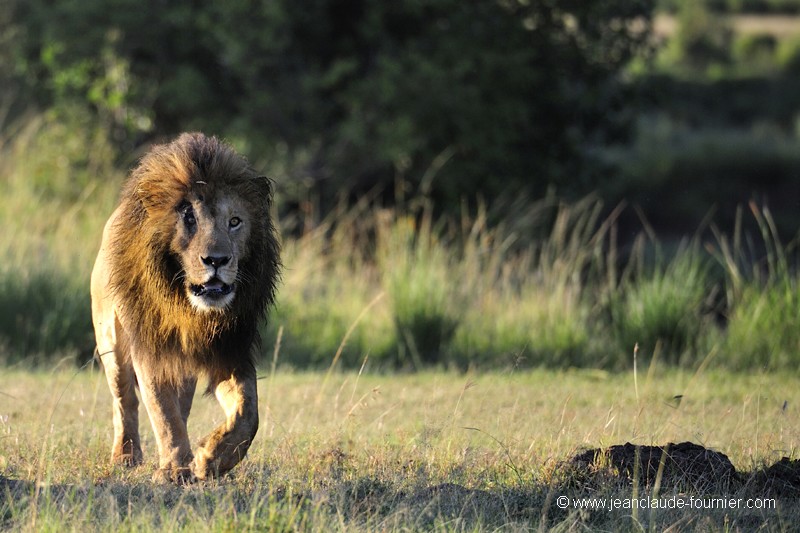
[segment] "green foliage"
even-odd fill
[[[715,13],[720,14],[734,14],[738,13],[755,14],[783,14],[790,15],[800,13],[800,3],[796,0],[705,0],[709,9]],[[659,10],[674,12],[678,11],[685,0],[658,0],[657,5]]]
[[[778,62],[787,75],[792,76],[796,76],[800,71],[800,38],[795,38],[791,39],[786,39],[781,42],[776,53]]]
[[[283,354],[282,361],[298,367],[326,367],[336,361],[346,367],[357,367],[367,358],[381,366],[393,352],[396,342],[393,325],[370,267],[359,257],[361,253],[353,239],[357,232],[353,213],[340,213],[300,239],[285,240],[283,247],[283,261],[286,266],[275,309],[268,326],[263,333],[265,351],[270,355],[269,350],[278,344]],[[361,212],[357,212],[356,219],[366,215]]]
[[[734,42],[733,53],[736,58],[741,60],[754,62],[761,61],[770,61],[772,58],[778,46],[778,40],[774,35],[767,33],[755,33],[757,34],[746,35],[739,38]]]
[[[604,251],[609,225],[600,221],[601,205],[596,199],[590,198],[576,204],[551,206],[545,227],[550,231],[534,241],[519,254],[505,254],[503,248],[509,244],[502,232],[485,232],[485,236],[470,248],[464,259],[468,273],[464,281],[466,286],[476,289],[467,312],[454,340],[453,351],[462,366],[483,364],[513,366],[583,366],[597,360],[595,356],[605,351],[599,343],[592,342],[595,318],[593,302],[606,287]],[[531,224],[525,228],[532,233],[536,228]]]
[[[0,359],[6,363],[26,361],[30,364],[32,358],[42,362],[78,354],[83,361],[91,357],[94,341],[91,329],[91,317],[87,291],[82,279],[71,279],[65,273],[44,271],[22,274],[5,271],[0,276]]]
[[[756,252],[748,247],[743,236],[740,210],[737,219],[737,228],[732,238],[718,234],[719,249],[715,249],[715,256],[725,268],[728,289],[726,294],[729,313],[724,347],[726,360],[734,367],[794,368],[798,363],[798,349],[800,345],[800,332],[796,326],[800,317],[800,294],[798,290],[798,274],[790,266],[790,254],[795,251],[796,241],[787,246],[782,244],[777,227],[770,210],[751,203],[750,208],[761,235],[760,247],[767,255],[762,261],[754,261],[752,257]]]
[[[710,12],[708,8],[708,0],[680,0],[677,13],[678,27],[675,35],[669,41],[667,54],[661,58],[668,63],[674,63],[683,68],[702,73],[706,73],[713,68],[717,68],[730,62],[730,53],[733,36],[733,32],[726,22]]]
[[[7,361],[30,360],[33,356],[45,360],[64,355],[78,355],[80,359],[90,359],[93,345],[88,287],[89,274],[104,222],[118,193],[120,174],[114,168],[113,151],[101,128],[93,127],[78,110],[63,114],[52,113],[32,120],[19,128],[13,138],[0,140],[0,224],[5,229],[0,236],[0,252],[6,260],[0,268],[0,356]]]
[[[670,363],[694,363],[697,356],[703,354],[703,342],[714,327],[709,321],[706,300],[711,292],[711,288],[706,265],[695,248],[680,251],[670,262],[658,261],[650,272],[640,272],[631,279],[624,281],[612,294],[609,304],[611,323],[619,349],[623,353],[631,353],[637,344],[644,355],[662,354],[663,359]]]
[[[796,278],[792,278],[763,287],[757,285],[747,286],[738,297],[729,319],[726,341],[724,345],[726,363],[735,368],[754,368],[785,369],[796,368],[800,360],[800,332],[796,326],[800,321],[800,300]]]
[[[554,366],[558,367],[590,365],[597,347],[590,344],[591,327],[588,318],[588,309],[580,300],[581,294],[578,287],[561,287],[554,290],[538,287],[534,280],[517,292],[508,287],[484,296],[478,305],[468,310],[454,340],[452,349],[457,357],[456,362],[461,366],[498,367]]]
[[[618,179],[606,188],[606,196],[620,201],[625,200],[641,206],[651,223],[672,233],[690,233],[695,231],[705,217],[713,213],[718,224],[727,228],[733,227],[736,207],[754,199],[767,199],[776,215],[780,235],[791,235],[796,231],[797,221],[793,213],[794,200],[800,192],[797,176],[800,171],[800,143],[792,137],[770,128],[746,130],[734,127],[696,130],[661,115],[643,118],[639,124],[636,142],[632,145],[608,150],[604,154],[605,161],[612,169]],[[711,101],[714,91],[710,91],[702,97]],[[693,112],[688,107],[680,112]]]
[[[425,212],[418,225],[413,217],[403,217],[398,220],[379,223],[377,259],[382,285],[388,294],[398,347],[397,361],[401,365],[420,369],[423,365],[441,363],[444,359],[444,352],[451,342],[467,301],[459,291],[465,290],[461,283],[460,265],[432,226],[431,213]]]
[[[98,126],[84,108],[72,106],[53,110],[25,125],[14,145],[9,148],[10,165],[14,165],[5,176],[6,181],[0,185],[10,188],[18,195],[23,189],[30,195],[28,207],[40,211],[48,204],[68,207],[86,201],[86,197],[102,184],[105,178],[118,174],[115,164],[116,153],[103,128]]]
[[[760,75],[770,76],[780,71],[781,67],[779,58],[777,53],[780,42],[777,37],[769,33],[756,33],[737,37],[732,44],[732,55],[737,70],[751,76]]]
[[[185,129],[202,129],[246,142],[248,153],[311,185],[321,198],[333,198],[336,191],[381,187],[390,192],[397,176],[404,177],[419,192],[432,194],[455,208],[463,195],[494,197],[507,190],[543,190],[549,182],[570,186],[568,178],[579,165],[581,144],[624,131],[624,103],[616,75],[632,56],[645,47],[652,0],[594,0],[590,2],[462,2],[455,0],[344,3],[338,0],[210,3],[200,8],[188,0],[143,6],[130,0],[55,3],[33,0],[14,3],[11,22],[18,31],[10,53],[19,69],[19,82],[28,88],[22,100],[46,107],[88,102],[117,136],[137,144],[141,135],[169,135]]]
[[[725,363],[741,369],[761,365],[784,369],[796,363],[797,282],[789,252],[780,239],[780,223],[766,210],[753,209],[754,226],[737,219],[731,242],[718,231],[719,250],[713,253],[725,271],[724,280],[715,279],[704,252],[695,245],[645,260],[644,247],[617,255],[617,210],[606,220],[601,202],[593,198],[566,205],[547,198],[519,212],[505,204],[506,213],[521,213],[493,226],[488,223],[490,207],[459,219],[434,216],[427,200],[410,199],[407,208],[384,208],[366,199],[351,208],[344,206],[318,225],[307,224],[307,233],[284,238],[285,275],[271,323],[264,329],[263,360],[279,353],[279,363],[300,367],[359,366],[366,362],[377,368],[421,369],[429,365],[490,368],[520,366],[588,366],[618,369],[629,365],[631,349],[638,342],[643,355],[659,352],[667,364],[692,364],[712,350],[726,354]],[[61,354],[91,355],[92,339],[88,292],[89,274],[103,224],[113,207],[121,179],[108,139],[76,110],[73,114],[50,114],[34,119],[1,144],[0,223],[6,230],[0,237],[0,250],[7,259],[0,274],[0,342],[4,361],[45,360]],[[673,214],[682,212],[679,200],[668,196],[672,159],[662,167],[644,167],[652,186],[663,186],[661,197]],[[749,156],[743,144],[720,148],[719,164],[729,165],[731,184]],[[642,154],[665,139],[679,143],[685,135],[668,124],[651,129],[652,139],[641,146]],[[708,162],[714,145],[695,148],[665,152]],[[762,146],[791,160],[791,146],[765,142]],[[760,241],[747,236],[752,227],[761,233]],[[743,242],[757,242],[745,254]],[[682,167],[687,180],[699,178]],[[728,320],[721,328],[717,313]]]

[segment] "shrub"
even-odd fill
[[[780,369],[795,370],[800,362],[800,299],[796,277],[791,277],[780,281],[775,280],[764,287],[757,284],[748,284],[738,296],[729,317],[723,355],[725,364],[740,369],[766,368],[771,370]]]
[[[733,55],[741,70],[750,74],[774,71],[777,63],[776,52],[778,48],[778,40],[774,35],[767,33],[757,33],[738,37],[733,44]]]
[[[555,4],[551,2],[466,2],[451,0],[347,3],[323,0],[301,5],[294,1],[207,3],[181,1],[155,4],[145,11],[132,1],[117,0],[57,3],[29,0],[0,9],[0,41],[11,82],[22,87],[20,103],[45,108],[79,102],[87,104],[123,138],[137,145],[144,136],[159,137],[197,128],[245,141],[248,155],[288,167],[286,176],[300,176],[325,203],[341,190],[369,189],[378,183],[391,192],[396,175],[403,174],[456,210],[461,197],[481,193],[490,198],[511,188],[518,190],[561,179],[565,188],[582,155],[576,144],[626,130],[627,101],[617,75],[630,58],[646,47],[653,1],[599,0]],[[438,167],[436,181],[422,178],[432,166]],[[534,183],[530,177],[535,171],[542,177]],[[486,180],[491,172],[502,179]]]
[[[665,265],[658,261],[650,273],[641,273],[622,283],[609,299],[611,324],[619,350],[625,354],[631,353],[637,343],[644,354],[653,353],[658,347],[668,363],[693,362],[692,356],[703,347],[704,336],[712,325],[707,316],[705,302],[710,291],[708,269],[696,250],[686,250],[679,253]]]
[[[718,247],[714,253],[725,269],[728,318],[725,340],[722,345],[726,364],[740,368],[795,369],[800,361],[800,331],[797,326],[800,321],[800,299],[797,274],[790,266],[790,255],[796,243],[786,247],[781,241],[776,224],[769,209],[765,207],[761,208],[751,202],[749,206],[761,235],[761,242],[744,235],[741,208],[737,213],[736,227],[732,239],[717,233]]]
[[[433,226],[430,211],[425,211],[419,221],[410,216],[402,216],[396,219],[379,221],[377,236],[377,261],[381,283],[388,296],[397,340],[397,364],[419,369],[423,364],[435,364],[444,362],[444,355],[462,318],[465,301],[460,279],[459,265],[455,257],[444,243]]]
[[[793,38],[782,40],[776,54],[778,63],[787,75],[797,75],[800,71],[800,38]]]
[[[0,344],[5,352],[0,355],[7,363],[21,361],[50,360],[63,355],[78,356],[81,361],[91,359],[94,346],[91,323],[91,312],[88,296],[88,286],[82,278],[70,278],[60,272],[40,271],[23,275],[6,272],[0,276]]]

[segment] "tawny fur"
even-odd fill
[[[161,379],[178,382],[187,375],[206,374],[215,382],[234,371],[252,368],[252,347],[257,340],[257,327],[274,298],[279,271],[279,247],[268,209],[271,201],[270,181],[256,173],[241,156],[215,138],[194,134],[183,134],[175,142],[153,148],[133,171],[123,190],[119,215],[114,225],[111,246],[110,282],[116,300],[122,304],[120,311],[134,330],[127,333],[138,351],[149,356],[140,362]],[[212,205],[219,194],[232,192],[244,203],[254,222],[245,256],[240,258],[240,272],[236,296],[231,307],[223,312],[198,313],[187,300],[181,278],[181,260],[170,248],[178,205],[192,192],[202,195]],[[180,352],[184,357],[163,359],[160,354]]]
[[[133,386],[137,383],[155,433],[160,462],[154,480],[183,482],[217,476],[233,468],[245,455],[258,428],[257,390],[253,355],[259,340],[258,326],[273,301],[280,270],[279,246],[270,215],[271,189],[269,180],[255,172],[245,159],[214,137],[185,133],[171,143],[154,147],[139,163],[124,186],[119,206],[108,221],[92,275],[92,310],[99,355],[111,390],[114,431],[111,461],[132,466],[143,462],[138,427],[138,399]],[[186,426],[198,377],[203,377],[225,412],[226,420],[204,437],[193,454]],[[192,217],[187,217],[186,206],[191,206]],[[213,296],[203,296],[207,285]]]

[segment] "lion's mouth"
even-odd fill
[[[234,285],[225,283],[217,278],[213,278],[204,284],[193,284],[188,287],[193,296],[213,299],[220,298],[232,293],[234,289]]]

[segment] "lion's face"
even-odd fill
[[[183,285],[188,299],[197,310],[207,312],[223,310],[233,302],[236,296],[240,260],[243,252],[247,249],[252,221],[243,201],[234,195],[225,195],[210,199],[201,193],[190,193],[175,209],[175,230],[171,245],[171,252],[178,258],[182,272]]]

